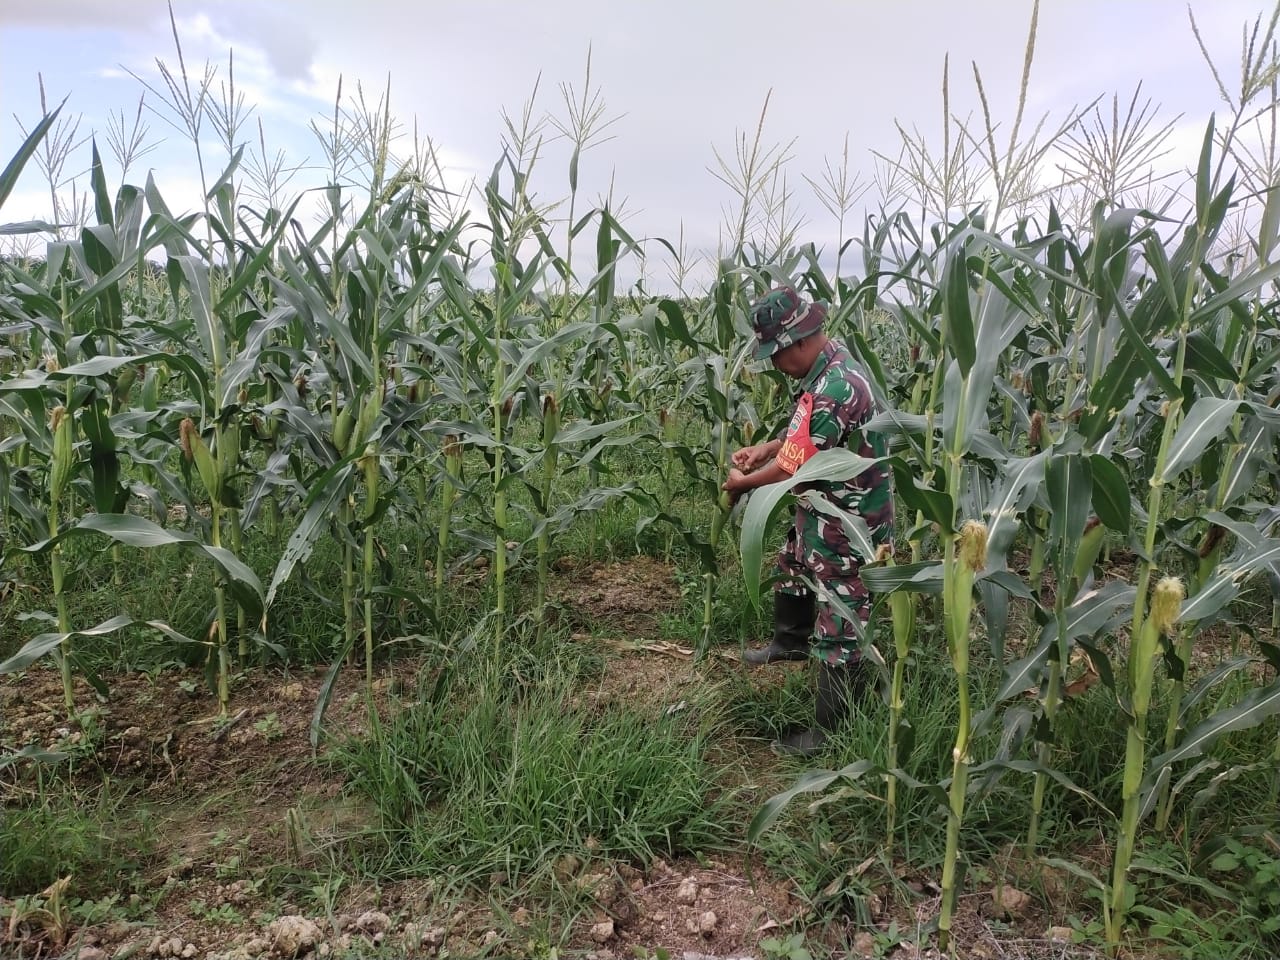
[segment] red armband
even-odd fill
[[[819,451],[810,437],[810,423],[813,407],[813,395],[805,392],[799,400],[781,447],[775,459],[775,463],[790,475],[794,475],[799,467]]]

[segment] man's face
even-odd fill
[[[803,379],[812,365],[812,359],[807,356],[808,337],[782,349],[773,354],[770,359],[775,369],[794,379]]]

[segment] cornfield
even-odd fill
[[[76,675],[107,695],[86,654],[108,634],[161,641],[205,668],[223,719],[235,707],[237,675],[300,654],[284,596],[304,582],[317,545],[333,545],[342,566],[324,687],[309,729],[318,745],[334,677],[393,655],[406,633],[500,652],[548,630],[557,538],[584,528],[594,554],[603,517],[635,516],[635,540],[688,559],[698,573],[698,671],[724,639],[723,578],[743,576],[754,600],[764,593],[770,539],[796,485],[851,477],[874,464],[841,450],[821,453],[793,479],[732,508],[719,489],[733,450],[774,433],[791,413],[786,383],[748,365],[750,301],[786,281],[831,304],[828,332],[849,346],[873,382],[897,498],[897,549],[877,556],[858,517],[841,518],[863,557],[877,609],[863,639],[889,709],[883,752],[837,770],[810,770],[759,809],[748,836],[759,841],[796,797],[845,785],[880,797],[885,850],[902,846],[901,798],[922,792],[948,825],[937,933],[945,951],[965,860],[965,826],[1007,778],[1033,783],[1023,826],[1028,856],[1051,855],[1041,826],[1056,793],[1079,797],[1106,826],[1108,872],[1069,865],[1097,890],[1104,943],[1118,950],[1133,919],[1135,854],[1143,840],[1171,835],[1237,776],[1263,776],[1280,790],[1280,740],[1264,755],[1215,754],[1215,745],[1280,714],[1280,498],[1280,338],[1274,36],[1255,24],[1232,114],[1209,124],[1180,223],[1112,184],[1067,207],[1059,196],[1017,196],[1035,149],[989,147],[998,202],[957,212],[948,184],[915,183],[914,203],[867,219],[860,246],[829,271],[764,198],[782,158],[744,148],[736,224],[705,291],[663,297],[618,284],[646,251],[607,202],[583,211],[576,172],[599,119],[585,95],[577,111],[566,224],[530,192],[544,134],[528,115],[507,120],[506,149],[482,188],[483,222],[447,201],[424,158],[396,159],[385,105],[335,113],[333,167],[320,224],[304,223],[295,198],[251,205],[242,149],[233,143],[196,212],[173,211],[154,180],[109,189],[106,165],[93,145],[85,224],[8,222],[0,234],[41,239],[42,250],[0,263],[0,518],[8,583],[32,632],[4,649],[0,673],[18,675],[50,657],[61,672],[66,716],[77,717]],[[126,580],[140,551],[184,551],[213,594],[208,616],[195,626],[171,622],[164,600],[93,623],[74,622],[68,600],[89,575]],[[1056,767],[1055,730],[1082,672],[1125,731],[1118,805]],[[934,644],[948,653],[954,684],[954,749],[929,780],[907,770],[914,735],[904,692],[921,649]],[[59,132],[60,108],[46,112],[0,175],[1,205],[36,152]],[[491,584],[487,608],[460,611],[452,581],[479,568]],[[210,103],[182,75],[173,106],[194,126]],[[1252,164],[1240,144],[1251,123],[1269,124],[1271,154]],[[995,695],[980,697],[969,678],[980,662],[1003,674]],[[1086,150],[1090,116],[1083,110],[1057,136]],[[359,138],[362,170],[343,170],[342,136]],[[1202,641],[1228,636],[1232,652],[1203,662]],[[506,587],[532,583],[535,602],[513,609]],[[270,564],[253,569],[245,544],[271,543]],[[1252,231],[1223,254],[1242,212]],[[660,483],[633,475],[634,463],[655,464]],[[53,762],[28,750],[0,762]]]

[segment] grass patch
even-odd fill
[[[45,782],[30,803],[16,803],[0,809],[0,895],[14,897],[38,893],[60,878],[71,874],[76,897],[98,897],[120,888],[121,876],[134,877],[149,858],[147,851],[153,848],[151,823],[125,797],[112,791],[107,783],[93,790],[77,790],[64,781]]]
[[[583,860],[603,855],[638,861],[720,846],[730,838],[726,815],[731,798],[719,792],[722,771],[709,757],[711,741],[723,722],[709,701],[670,715],[642,716],[624,705],[595,703],[581,694],[593,666],[568,649],[549,645],[540,650],[512,650],[499,656],[463,658],[421,686],[418,701],[390,720],[376,723],[369,738],[345,743],[336,753],[356,789],[366,794],[380,816],[385,844],[383,875],[428,873],[447,868],[473,880],[500,872],[514,881],[537,875],[568,854]]]

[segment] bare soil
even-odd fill
[[[563,585],[552,591],[552,599],[560,604],[563,613],[571,624],[580,629],[602,629],[612,636],[625,639],[655,636],[661,617],[677,609],[681,601],[681,594],[671,566],[653,558],[641,556],[601,566],[592,566],[571,558],[562,559],[556,566],[566,577]]]

